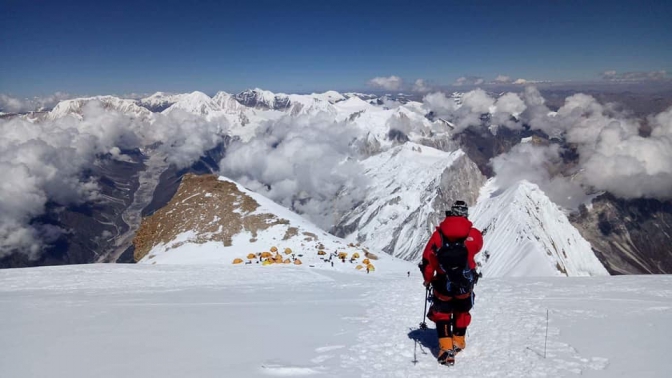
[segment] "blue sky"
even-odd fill
[[[491,80],[500,75],[531,80],[598,80],[601,72],[611,70],[618,72],[672,70],[672,1],[355,1],[171,1],[60,1],[2,0],[0,4],[0,92],[23,96],[41,95],[59,91],[75,94],[89,94],[200,90],[210,94],[217,90],[237,91],[252,87],[262,87],[273,91],[302,92],[331,89],[342,90],[364,89],[368,80],[377,76],[397,75],[409,83],[420,78],[442,85],[452,84],[458,77],[472,75]]]

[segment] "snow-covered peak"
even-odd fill
[[[191,93],[183,95],[180,100],[164,111],[163,113],[167,114],[179,109],[194,114],[203,116],[207,118],[211,118],[219,116],[223,113],[222,108],[211,98],[203,92],[195,91]]]
[[[140,106],[133,100],[120,98],[112,96],[94,96],[96,97],[79,98],[61,101],[48,113],[47,118],[52,120],[61,118],[72,115],[80,119],[82,118],[83,108],[88,104],[94,101],[100,103],[103,109],[108,110],[114,110],[138,118],[146,118],[151,116],[151,112],[147,109]]]
[[[485,180],[476,167],[461,150],[446,152],[414,143],[408,142],[361,161],[369,182],[365,200],[353,210],[343,216],[337,228],[338,234],[348,235],[348,240],[365,242],[383,249],[388,254],[411,261],[417,261],[435,225],[435,221],[447,207],[447,203],[457,199],[470,199],[470,193],[478,190]]]
[[[219,107],[227,113],[232,114],[236,114],[246,109],[246,107],[241,104],[236,100],[234,95],[228,93],[223,91],[219,91],[212,99]]]
[[[346,96],[345,96],[340,93],[336,91],[326,91],[328,92],[320,93],[312,93],[310,96],[319,100],[328,102],[333,104],[337,102],[342,101],[346,99]]]
[[[138,101],[140,105],[149,109],[153,111],[162,111],[166,109],[175,103],[179,101],[188,94],[178,94],[163,92],[157,92],[147,97],[143,98]]]
[[[241,104],[252,108],[270,110],[286,110],[290,105],[290,101],[287,95],[280,93],[276,94],[266,90],[256,88],[254,89],[249,89],[235,95],[236,100],[240,102]]]
[[[472,210],[470,216],[476,227],[483,231],[485,244],[483,250],[479,257],[484,275],[492,277],[511,276],[579,276],[608,275],[607,271],[594,254],[590,244],[584,239],[558,206],[553,203],[537,185],[526,181],[522,181],[505,190],[498,189],[495,179],[491,179],[482,189],[477,205]]]
[[[346,112],[354,112],[363,111],[371,109],[375,109],[375,106],[360,98],[356,96],[352,96],[343,101],[339,102],[334,105],[340,110]]]

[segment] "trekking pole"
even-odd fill
[[[429,300],[430,287],[429,286],[426,288],[425,299],[425,303],[423,313],[423,321],[419,324],[419,328],[424,330],[428,328],[426,323],[425,320],[427,312],[427,304]]]
[[[544,358],[546,358],[547,344],[548,329],[549,315],[549,311],[547,308],[546,327],[545,343],[544,348]]]

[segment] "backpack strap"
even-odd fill
[[[434,253],[437,254],[439,249],[444,245],[446,244],[446,241],[447,239],[443,233],[440,227],[437,226],[436,230],[440,236],[441,238],[441,244],[439,247],[435,246],[433,246]]]

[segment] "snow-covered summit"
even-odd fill
[[[446,152],[410,142],[377,154],[362,161],[369,183],[365,200],[350,212],[342,216],[337,228],[338,234],[348,235],[348,240],[365,242],[370,245],[376,245],[390,255],[412,261],[417,261],[434,227],[448,205],[457,199],[476,200],[472,193],[477,192],[485,180],[476,167],[461,150]]]
[[[228,114],[238,114],[243,111],[247,109],[247,108],[236,100],[235,96],[229,93],[222,91],[216,93],[216,95],[211,98],[222,110]]]
[[[336,91],[327,91],[323,93],[312,93],[310,96],[319,100],[328,102],[333,104],[342,101],[346,99],[347,97],[340,93]]]
[[[177,110],[181,110],[210,119],[217,117],[223,116],[223,110],[214,100],[204,93],[199,91],[194,91],[194,92],[181,96],[178,102],[177,102],[161,113],[168,114]]]
[[[276,94],[272,92],[258,88],[253,89],[249,89],[235,95],[236,100],[247,107],[259,109],[272,110],[286,110],[290,105],[289,97],[285,94],[281,93]]]
[[[483,275],[491,277],[512,276],[589,276],[608,275],[607,271],[594,254],[590,244],[580,234],[557,205],[553,203],[537,185],[523,180],[507,189],[498,189],[496,180],[492,179],[483,187],[477,204],[469,214],[476,227],[483,231],[485,244],[482,252],[479,256],[482,266]]]
[[[65,117],[71,115],[81,119],[83,110],[86,105],[92,102],[99,102],[104,110],[115,110],[133,117],[145,119],[151,117],[151,112],[147,109],[140,106],[133,100],[120,98],[112,96],[94,96],[94,97],[70,99],[59,102],[47,115],[47,119],[53,120]]]
[[[149,96],[141,99],[138,102],[140,105],[152,111],[162,111],[166,109],[175,103],[179,101],[188,94],[178,94],[162,92],[157,92]]]

